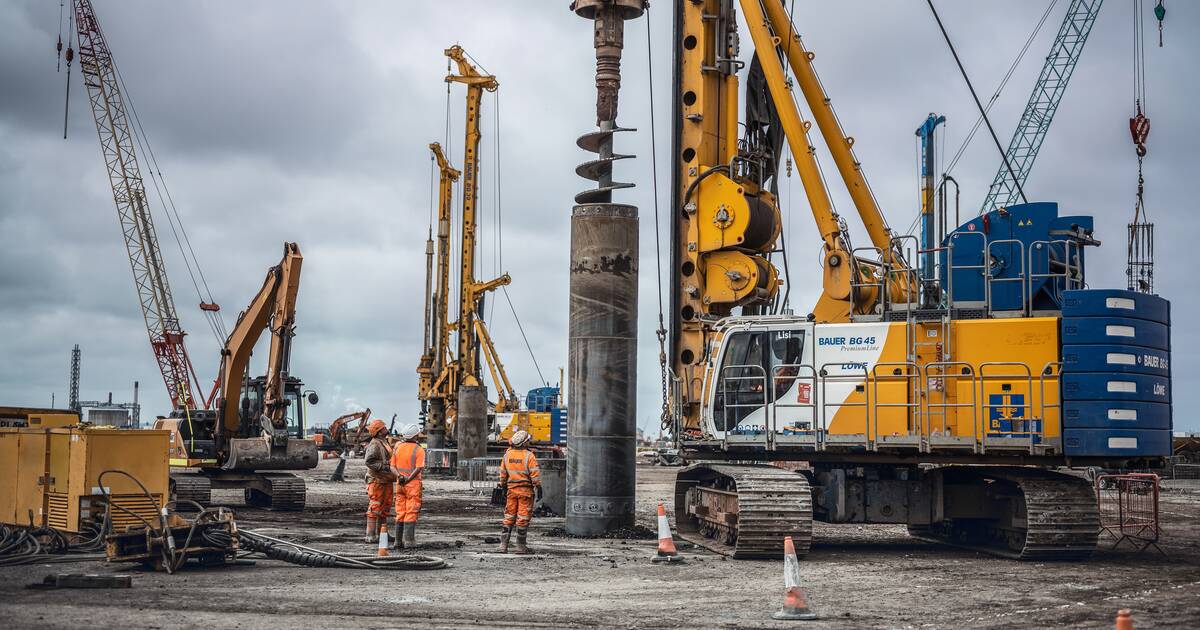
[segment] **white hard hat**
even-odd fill
[[[404,439],[409,440],[415,438],[421,431],[421,426],[416,423],[412,423],[406,425],[401,428],[399,433]]]
[[[510,444],[515,447],[521,447],[526,445],[532,441],[532,436],[527,431],[521,430],[513,434],[510,440]]]

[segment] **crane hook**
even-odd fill
[[[1150,121],[1143,113],[1140,101],[1137,104],[1137,115],[1129,120],[1130,131],[1132,139],[1136,147],[1136,151],[1139,158],[1143,157],[1148,153],[1145,145],[1150,129]]]
[[[1164,0],[1158,0],[1158,1],[1154,9],[1154,14],[1158,21],[1159,41],[1159,48],[1163,47],[1163,23],[1166,13],[1164,4]]]

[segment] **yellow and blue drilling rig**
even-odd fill
[[[788,12],[780,0],[689,0],[669,3],[674,17],[674,80],[669,331],[664,367],[669,384],[663,420],[691,465],[678,473],[675,497],[676,520],[683,537],[735,557],[775,557],[788,535],[802,556],[809,548],[813,522],[906,524],[914,536],[1025,559],[1085,559],[1096,547],[1099,518],[1090,482],[1058,469],[1078,466],[1155,467],[1171,452],[1170,304],[1161,297],[1137,291],[1088,288],[1085,279],[1085,248],[1097,245],[1091,216],[1067,214],[1050,201],[1003,205],[924,241],[890,230],[845,132]],[[786,142],[822,240],[821,295],[807,316],[780,309],[781,278],[769,256],[782,248],[778,185]],[[808,135],[814,121],[868,235],[868,243],[853,243],[845,220],[834,208]],[[743,105],[741,101],[738,13],[753,39]],[[923,203],[935,213],[929,176]],[[797,473],[764,463],[801,463]],[[797,101],[802,98],[813,118],[805,121]]]

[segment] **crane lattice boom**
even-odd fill
[[[1071,0],[1065,16],[1041,73],[1006,151],[1007,162],[1015,175],[1015,180],[1003,162],[1000,167],[980,210],[980,214],[1017,202],[1024,183],[1030,172],[1091,31],[1103,0]]]
[[[152,347],[174,408],[191,408],[199,398],[193,395],[194,372],[184,345],[184,332],[180,324],[167,277],[135,151],[133,135],[112,57],[94,13],[90,0],[74,0],[79,60],[97,130],[142,311]]]

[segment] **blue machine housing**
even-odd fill
[[[1060,387],[1063,452],[1069,457],[1163,457],[1171,455],[1172,416],[1170,354],[1170,303],[1159,296],[1118,289],[1084,289],[1084,247],[1100,244],[1092,238],[1093,220],[1091,216],[1060,216],[1057,203],[1039,202],[1011,206],[986,213],[961,225],[944,240],[940,252],[939,278],[949,307],[1027,314],[1060,313]]]
[[[1061,397],[1064,453],[1069,456],[1167,456],[1171,454],[1172,416],[1170,366],[1170,303],[1160,297],[1131,290],[1070,290],[1064,293],[1061,325],[1062,351]]]
[[[1049,274],[1061,270],[1061,264],[1068,259],[1082,272],[1084,265],[1083,245],[1098,244],[1091,238],[1094,222],[1090,215],[1059,216],[1057,202],[1035,202],[994,210],[961,225],[944,239],[940,255],[939,281],[948,291],[947,299],[953,304],[970,303],[983,304],[987,298],[985,270],[989,268],[992,280],[990,305],[993,311],[1018,311],[1024,308],[1022,275],[1029,277],[1029,304],[1032,311],[1054,311],[1063,308],[1063,294],[1068,288],[1064,279]],[[946,264],[949,256],[952,265]]]
[[[567,410],[560,405],[561,391],[559,387],[551,387],[547,386],[529,390],[526,397],[526,408],[533,412],[551,413],[550,442],[556,444],[565,444],[567,435]]]
[[[526,398],[526,406],[528,410],[536,412],[549,412],[559,404],[560,390],[558,387],[538,387],[528,391]]]

